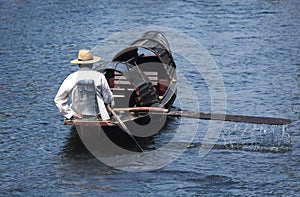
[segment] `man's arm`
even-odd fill
[[[101,91],[104,102],[104,103],[108,104],[112,107],[114,107],[115,106],[114,99],[112,92],[110,88],[104,75],[102,73],[101,82]]]
[[[59,89],[55,97],[54,101],[61,114],[68,119],[71,119],[73,116],[76,117],[80,118],[81,116],[77,114],[76,113],[76,112],[72,110],[70,106],[68,105],[68,101],[69,91],[70,91],[68,87],[68,77],[62,84]]]

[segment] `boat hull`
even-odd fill
[[[153,142],[153,137],[165,126],[166,122],[166,117],[157,114],[153,115],[149,114],[144,116],[125,121],[124,123],[131,133],[128,133],[119,126],[117,122],[111,122],[96,120],[65,120],[65,124],[72,125],[73,127],[78,133],[82,141],[90,152],[97,156],[104,156],[113,155],[124,154],[132,152],[140,152],[139,146],[145,147]],[[134,141],[133,136],[135,139]]]

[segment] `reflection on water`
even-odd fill
[[[80,137],[76,129],[77,128],[73,126],[70,128],[70,132],[66,138],[66,141],[64,147],[62,148],[62,152],[67,155],[71,155],[69,156],[81,154],[84,155],[88,155],[89,153],[88,149],[85,146],[80,138]]]

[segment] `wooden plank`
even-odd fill
[[[82,119],[74,120],[65,119],[64,122],[65,125],[73,125],[77,126],[75,125],[88,126],[116,126],[118,125],[114,122],[110,121],[111,122],[106,121],[96,120],[86,120]]]

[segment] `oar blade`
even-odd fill
[[[286,125],[291,123],[291,120],[287,119],[279,118],[266,117],[250,116],[240,115],[220,114],[204,113],[200,112],[180,111],[170,111],[165,115],[172,116],[176,116],[192,118],[196,118],[208,120],[219,120],[224,121],[241,122],[258,124],[277,125]]]

